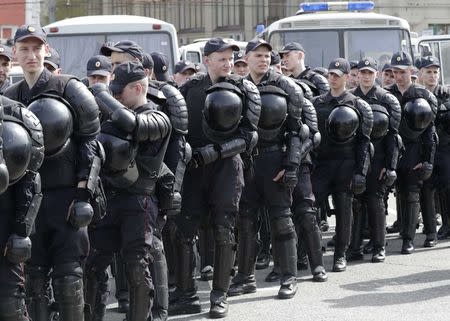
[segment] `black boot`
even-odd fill
[[[194,276],[195,263],[194,248],[194,241],[183,239],[177,236],[177,249],[179,265],[176,270],[177,272],[176,280],[178,293],[174,299],[171,298],[169,308],[169,315],[191,314],[200,313],[201,309],[199,298],[197,295],[197,287]]]
[[[167,264],[164,251],[163,245],[161,241],[158,237],[154,236],[153,239],[153,247],[151,253],[153,260],[152,264],[150,265],[150,269],[155,289],[155,293],[154,304],[151,311],[154,321],[163,321],[167,320],[168,316],[169,297],[168,284],[168,273]]]
[[[278,217],[271,222],[272,230],[274,237],[274,244],[279,261],[281,274],[280,285],[281,285],[278,294],[278,298],[283,299],[289,299],[295,296],[297,289],[297,282],[296,278],[297,272],[297,253],[296,240],[297,238],[294,225],[290,216],[285,217]],[[278,216],[274,215],[272,216],[276,217]]]
[[[402,213],[403,229],[402,233],[403,241],[401,253],[404,254],[412,254],[414,250],[414,246],[413,242],[415,237],[417,222],[420,209],[419,196],[419,192],[407,191],[400,193],[400,197]]]
[[[55,299],[58,304],[59,312],[59,321],[84,321],[84,308],[83,287],[83,283],[82,278],[70,275],[68,276],[60,277],[53,280],[53,287],[54,291]]]
[[[441,239],[445,239],[449,237],[450,237],[450,206],[449,202],[450,196],[450,189],[444,187],[440,187],[438,191],[438,196],[440,208],[440,212],[442,219],[442,225],[439,230],[438,233],[438,238]]]
[[[238,253],[238,266],[239,266],[237,275],[232,279],[230,287],[228,291],[228,296],[234,296],[256,292],[255,266],[255,265],[257,234],[257,228],[255,220],[248,217],[240,216],[238,223],[239,228],[238,239],[239,248]]]
[[[229,289],[230,281],[230,272],[233,266],[235,258],[235,251],[234,236],[232,230],[219,226],[214,229],[215,235],[215,248],[214,267],[215,265],[213,280],[213,288],[210,295],[210,301],[211,305],[209,315],[212,318],[222,318],[228,316],[228,308],[227,293]]]
[[[346,251],[350,242],[351,231],[352,213],[352,195],[345,193],[338,193],[332,196],[335,204],[336,222],[336,242],[333,265],[333,272],[341,272],[346,270],[347,263],[346,256]]]

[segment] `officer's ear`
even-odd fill
[[[45,52],[45,56],[47,56],[48,55],[50,51],[49,46],[46,42],[44,45]]]
[[[203,62],[207,67],[209,63],[209,56],[203,56]]]

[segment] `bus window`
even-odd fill
[[[381,67],[388,61],[394,52],[403,51],[410,52],[411,50],[410,43],[407,32],[403,30],[393,30],[380,29],[376,30],[349,30],[344,32],[345,53],[345,57],[350,60],[359,60],[366,56],[367,56],[377,59]]]
[[[48,41],[50,46],[59,52],[61,60],[62,72],[65,73],[72,74],[80,78],[86,77],[86,62],[93,56],[99,54],[99,50],[103,43],[105,43],[105,37],[102,35],[81,35],[79,36],[56,36],[48,37]],[[76,55],[76,59],[74,59],[74,52]],[[83,47],[83,51],[79,49]]]

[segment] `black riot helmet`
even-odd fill
[[[346,106],[336,106],[331,112],[326,122],[326,127],[328,135],[332,140],[338,143],[346,143],[354,137],[357,130],[359,126],[359,117],[356,111],[352,107]]]
[[[384,137],[387,133],[389,128],[389,114],[386,109],[386,108],[380,105],[376,104],[372,104],[371,106],[373,114],[373,126],[371,134],[371,140],[375,141],[380,139]]]
[[[28,107],[39,119],[43,128],[44,138],[45,156],[50,156],[54,155],[63,149],[68,144],[69,139],[73,132],[73,116],[68,106],[56,98],[43,96],[33,101]]]
[[[433,113],[431,108],[429,104],[424,98],[418,98],[411,101],[409,101],[405,104],[403,112],[403,116],[408,126],[411,130],[421,132],[426,129],[433,119]]]
[[[225,137],[231,135],[237,128],[240,122],[243,108],[242,95],[241,91],[235,86],[229,83],[223,82],[214,85],[207,90],[207,95],[205,101],[205,106],[203,112],[203,129],[207,137],[213,140],[216,140],[211,136],[216,136],[216,138]]]
[[[32,151],[32,142],[28,131],[18,122],[5,120],[4,123],[2,136],[3,138],[3,152],[9,175],[9,183],[12,184],[18,181],[25,174],[30,162]]]

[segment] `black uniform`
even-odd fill
[[[332,193],[336,211],[336,240],[333,271],[344,271],[346,266],[345,253],[350,241],[350,230],[352,219],[352,192],[359,194],[365,190],[365,179],[370,161],[370,135],[373,123],[373,115],[369,105],[346,90],[340,97],[334,97],[329,93],[314,98],[313,103],[317,113],[319,128],[322,135],[322,141],[318,148],[312,176],[312,182],[314,194],[318,203],[321,204],[327,200],[328,196]]]
[[[448,202],[450,195],[448,191],[450,173],[449,162],[450,149],[449,130],[450,90],[448,86],[437,85],[433,92],[438,101],[438,110],[436,120],[436,128],[439,139],[436,151],[435,161],[435,165],[432,176],[429,180],[425,181],[422,191],[421,204],[422,211],[424,218],[424,227],[428,239],[432,239],[428,234],[434,231],[432,227],[436,228],[434,216],[435,212],[434,208],[439,208],[442,219],[442,226],[439,232],[439,237],[445,238],[450,235],[449,210],[449,206]],[[435,206],[435,198],[439,201],[439,206]],[[433,197],[437,190],[437,197]]]
[[[260,111],[260,96],[255,86],[248,81],[232,75],[222,79],[214,86],[208,74],[198,74],[179,88],[187,103],[189,118],[189,132],[186,139],[193,149],[193,154],[189,169],[186,173],[183,185],[182,212],[177,218],[179,237],[178,251],[179,265],[177,281],[177,287],[181,294],[180,298],[168,309],[174,314],[189,312],[193,313],[200,312],[194,276],[194,254],[193,249],[195,237],[203,215],[211,213],[215,239],[215,253],[213,287],[211,294],[211,314],[217,307],[222,315],[227,308],[226,294],[229,286],[229,277],[234,258],[234,225],[242,189],[244,184],[242,162],[239,154],[245,151],[250,152],[256,143],[256,132]]]
[[[436,98],[433,94],[420,85],[413,84],[402,94],[399,90],[396,84],[387,89],[400,101],[402,109],[402,118],[399,131],[405,147],[405,151],[400,160],[398,167],[398,178],[397,185],[401,216],[402,231],[401,235],[403,239],[402,254],[410,254],[414,249],[413,244],[418,216],[420,209],[420,190],[424,181],[431,176],[433,167],[437,138],[434,123],[438,107]],[[415,170],[412,169],[419,163],[422,163],[422,168]]]
[[[0,257],[0,319],[7,321],[28,321],[25,303],[25,290],[23,264],[29,257],[31,253],[31,242],[29,238],[33,228],[34,223],[42,198],[40,177],[37,172],[43,161],[44,153],[42,128],[39,121],[33,113],[25,109],[23,105],[0,95],[0,132],[5,139],[4,145],[0,144],[3,149],[0,165],[0,170],[2,193],[0,197],[0,248],[6,249],[5,254]],[[3,183],[8,184],[8,175],[10,185],[5,192]],[[5,171],[5,160],[9,171]]]
[[[30,89],[24,79],[6,90],[5,95],[27,105],[37,115],[43,127],[46,150],[44,162],[39,171],[42,179],[43,198],[36,224],[36,233],[32,235],[32,256],[26,267],[27,279],[27,295],[30,300],[29,310],[33,320],[48,320],[48,301],[46,286],[51,271],[55,298],[59,304],[60,320],[83,320],[83,311],[84,307],[82,278],[83,274],[82,263],[87,256],[89,245],[86,227],[89,222],[92,208],[89,204],[94,189],[95,173],[99,166],[100,149],[98,143],[95,139],[100,129],[99,111],[93,96],[84,85],[71,76],[56,76],[44,69],[34,86]],[[87,181],[87,188],[76,188],[79,181]]]
[[[96,252],[91,258],[87,271],[92,279],[96,277],[95,270],[104,270],[111,263],[114,252],[120,250],[126,266],[125,270],[129,285],[130,305],[127,320],[131,321],[148,319],[154,289],[150,272],[151,254],[152,248],[156,245],[154,234],[160,234],[161,224],[156,196],[157,179],[163,165],[163,161],[169,140],[171,129],[169,118],[163,113],[155,110],[154,105],[150,103],[139,107],[132,113],[110,96],[107,90],[100,91],[94,90],[95,96],[102,109],[114,110],[110,118],[103,122],[99,139],[105,148],[106,154],[106,160],[102,173],[108,203],[106,216],[94,226],[91,235],[92,246]],[[94,304],[101,298],[95,298],[96,292],[91,288],[89,304]],[[125,126],[123,119],[115,116],[121,113],[128,116],[129,122]],[[92,284],[96,284],[94,279]]]
[[[173,197],[172,208],[167,208],[163,210],[163,215],[166,215],[166,223],[162,231],[162,239],[154,238],[157,243],[152,249],[160,251],[151,254],[159,259],[154,261],[153,268],[155,282],[163,284],[169,278],[174,285],[175,271],[175,267],[177,264],[176,246],[176,228],[175,217],[180,212],[181,206],[181,189],[187,163],[189,162],[191,155],[191,149],[185,138],[188,131],[188,115],[186,105],[184,98],[178,89],[169,83],[154,80],[150,82],[147,95],[148,99],[157,104],[157,108],[166,114],[169,118],[173,128],[168,145],[165,157],[164,162],[173,174],[175,178],[172,191]],[[162,287],[160,292],[158,287],[155,288],[155,294],[154,317],[161,319],[167,318],[168,300],[167,284]],[[159,243],[163,241],[164,247]],[[161,283],[156,280],[161,279]]]
[[[264,203],[270,222],[274,248],[280,264],[282,287],[291,287],[293,291],[288,295],[292,297],[295,293],[296,285],[296,235],[291,216],[292,191],[297,182],[297,171],[301,161],[302,138],[300,136],[303,129],[301,119],[302,109],[306,104],[302,90],[289,78],[269,70],[257,86],[260,92],[262,104],[261,109],[261,115],[258,126],[258,142],[253,154],[253,164],[249,175],[241,198],[238,224],[239,234],[239,255],[238,260],[239,272],[233,279],[229,294],[237,295],[256,291],[256,282],[254,273],[256,256],[256,239],[258,230],[259,214],[259,209]],[[273,181],[281,169],[285,169],[284,177],[278,182]],[[280,290],[279,297],[285,298]],[[250,75],[248,80],[253,81]]]
[[[318,73],[309,67],[307,65],[306,68],[296,79],[299,84],[303,89],[305,97],[310,100],[314,97],[324,94],[328,92],[330,88],[327,79],[322,75]],[[329,210],[328,200],[325,200],[324,203],[318,205],[320,209],[320,225],[324,224],[328,226],[326,222],[327,222],[327,213]],[[305,245],[303,241],[299,240],[298,247],[298,253],[299,267],[303,264],[307,264],[306,260],[306,249]],[[301,194],[294,191],[294,197]],[[300,232],[298,224],[297,226],[298,233]],[[305,196],[307,193],[304,193]]]
[[[371,140],[374,147],[374,154],[367,178],[367,187],[365,192],[357,198],[361,207],[367,211],[369,220],[369,226],[371,233],[371,239],[374,250],[372,260],[375,262],[383,261],[385,254],[385,237],[386,211],[384,199],[386,193],[389,186],[393,184],[396,178],[396,170],[402,143],[398,133],[401,117],[401,109],[398,100],[391,94],[375,84],[365,95],[359,86],[350,92],[363,99],[371,106],[374,118]],[[361,254],[362,213],[354,213],[354,222],[352,232],[352,241],[351,248],[352,254]],[[379,179],[380,173],[384,168],[385,172],[381,180]]]

